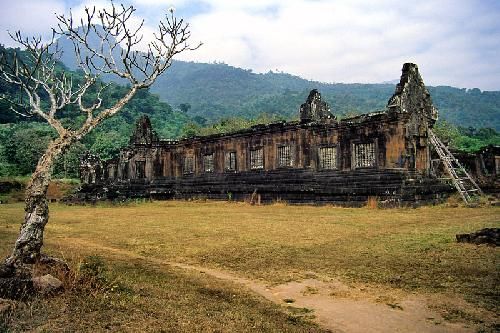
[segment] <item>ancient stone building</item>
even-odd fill
[[[363,205],[370,199],[389,205],[432,203],[439,201],[452,191],[451,187],[432,176],[430,144],[427,133],[437,119],[437,112],[415,64],[405,64],[400,81],[385,110],[338,121],[317,90],[311,91],[305,103],[299,107],[300,121],[259,125],[233,133],[190,138],[174,141],[158,139],[148,118],[144,116],[138,122],[129,145],[114,159],[106,162],[95,160],[83,163],[82,180],[85,184],[80,194],[83,198],[103,197],[111,199],[128,197],[189,198],[196,197],[239,200],[252,197],[266,202],[279,199],[294,203],[332,203],[358,206]],[[88,167],[89,163],[103,169],[102,174]],[[95,179],[94,174],[102,177],[90,182]]]
[[[500,146],[489,145],[484,147],[478,151],[471,153],[459,151],[453,151],[453,154],[468,171],[472,175],[483,191],[492,194],[500,194]],[[435,175],[439,177],[446,176],[439,160],[433,159],[431,167]]]

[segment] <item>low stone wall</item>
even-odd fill
[[[177,199],[203,198],[221,200],[247,200],[264,203],[283,201],[293,204],[333,204],[345,206],[364,206],[369,201],[375,201],[381,206],[413,206],[425,204],[435,204],[443,201],[454,189],[436,179],[423,177],[418,173],[401,170],[380,170],[372,169],[349,171],[328,171],[320,172],[301,169],[284,169],[269,171],[255,171],[239,173],[211,174],[178,178],[162,178],[149,182],[145,180],[133,180],[111,184],[85,185],[74,199],[88,201],[101,200],[122,200],[130,198]]]

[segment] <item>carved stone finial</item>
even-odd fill
[[[137,121],[135,130],[132,135],[130,139],[130,144],[140,144],[151,145],[153,142],[158,140],[158,137],[156,133],[152,128],[151,121],[147,115],[144,115]]]
[[[316,89],[311,90],[307,99],[305,103],[300,106],[300,118],[302,123],[325,121],[329,119],[336,119],[331,112],[329,107],[327,103],[321,99],[321,94]]]
[[[430,125],[434,124],[438,117],[437,109],[433,106],[431,97],[419,73],[417,65],[412,63],[405,63],[403,66],[400,82],[396,87],[395,93],[389,100],[387,106],[389,112],[402,113],[413,113],[417,115],[424,116],[428,120]]]

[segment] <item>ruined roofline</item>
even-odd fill
[[[339,122],[350,123],[348,122],[355,123],[361,123],[361,122],[370,120],[370,118],[377,117],[387,114],[387,109],[385,110],[380,110],[358,115],[353,116],[341,119]]]
[[[291,128],[295,128],[302,125],[297,121],[290,121],[288,122],[284,121],[265,124],[260,124],[252,125],[251,127],[225,133],[219,133],[202,136],[195,136],[187,138],[183,138],[179,140],[179,143],[183,143],[191,141],[205,140],[218,139],[225,137],[236,136],[242,136],[258,132],[262,132],[267,130]],[[318,123],[310,123],[309,126]]]
[[[159,146],[163,147],[168,146],[174,146],[178,144],[188,144],[198,142],[209,141],[227,138],[240,137],[277,130],[304,129],[310,128],[323,129],[341,129],[355,126],[374,121],[375,118],[378,122],[380,117],[389,117],[389,114],[385,111],[378,111],[370,113],[363,114],[353,117],[342,119],[333,123],[323,123],[319,122],[301,123],[300,121],[280,122],[265,124],[259,124],[251,126],[252,127],[231,132],[214,134],[202,136],[195,136],[187,138],[183,138],[178,140],[166,140],[162,139],[154,143],[153,146]],[[141,147],[143,144],[139,144]]]
[[[225,133],[219,133],[201,136],[195,136],[187,138],[182,138],[177,140],[173,139],[161,139],[152,142],[152,146],[174,146],[178,144],[219,139],[226,137],[231,137],[244,136],[278,129],[283,130],[297,128],[309,128],[313,127],[320,128],[337,128],[361,124],[372,121],[375,118],[388,115],[387,111],[376,111],[347,118],[331,123],[314,122],[302,123],[299,121],[285,121],[266,124],[257,124],[247,128]],[[132,143],[136,146],[148,146],[148,144],[142,143]]]
[[[365,114],[331,123],[312,122],[306,123],[301,123],[300,121],[278,122],[267,124],[257,124],[247,128],[225,133],[219,133],[201,136],[195,136],[187,138],[182,138],[178,140],[161,139],[152,145],[166,146],[201,141],[208,141],[216,139],[221,139],[225,137],[232,137],[243,136],[275,130],[284,130],[296,128],[309,128],[313,127],[320,128],[335,128],[344,127],[345,125],[358,124],[371,121],[371,118],[386,114],[386,112],[378,112],[374,113]],[[135,144],[138,145],[145,145],[143,144]]]
[[[169,139],[160,139],[158,143],[166,145],[172,145],[194,141],[218,139],[233,136],[242,136],[258,132],[276,129],[303,128],[317,127],[318,128],[336,128],[366,123],[374,120],[372,119],[389,115],[388,114],[387,110],[381,110],[342,119],[334,122],[329,123],[315,122],[303,123],[299,121],[284,121],[265,124],[260,124],[252,125],[251,127],[225,133],[219,133],[201,136],[195,136],[187,138],[182,138],[177,140]]]

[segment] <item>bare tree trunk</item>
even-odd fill
[[[42,157],[41,157],[26,189],[25,196],[25,215],[23,224],[21,226],[19,235],[14,247],[12,254],[7,258],[5,263],[10,266],[17,266],[25,264],[34,263],[41,255],[41,248],[43,244],[43,234],[45,226],[48,222],[49,218],[49,210],[47,198],[47,191],[51,177],[52,167],[57,156],[61,154],[75,141],[74,137],[66,136],[57,139],[51,142]]]
[[[159,23],[157,32],[152,42],[148,43],[148,51],[144,53],[134,49],[143,37],[140,31],[142,24],[137,28],[132,28],[130,19],[135,7],[116,6],[112,3],[112,10],[98,10],[85,7],[87,15],[81,21],[62,15],[57,16],[59,23],[51,41],[47,43],[42,42],[42,38],[25,38],[18,32],[10,36],[27,51],[26,59],[0,51],[0,80],[18,87],[25,100],[17,101],[2,95],[0,100],[6,100],[13,111],[20,115],[27,116],[35,115],[46,121],[59,134],[59,138],[51,142],[45,153],[40,159],[27,187],[25,195],[25,216],[12,254],[0,266],[0,278],[21,267],[38,260],[45,261],[46,256],[41,255],[44,228],[49,219],[49,208],[46,196],[53,166],[55,159],[75,142],[83,137],[103,121],[119,112],[130,100],[138,90],[150,87],[158,77],[170,67],[174,56],[184,51],[197,49],[201,44],[192,48],[188,43],[190,36],[189,25],[181,19],[175,17],[172,10],[166,16],[166,20]],[[57,63],[61,55],[55,36],[65,37],[72,43],[78,65],[85,74],[81,83],[74,84],[72,76],[58,70]],[[108,85],[101,84],[100,77],[104,74],[111,74],[126,80],[130,85],[128,92],[110,107],[103,107],[101,95]],[[59,111],[71,105],[75,106],[86,119],[79,129],[72,130],[61,121]],[[92,87],[97,88],[97,94],[93,99],[93,104],[86,106],[84,102],[90,99],[88,90]],[[97,36],[100,46],[94,48],[91,36]],[[118,50],[119,56],[114,56]]]

